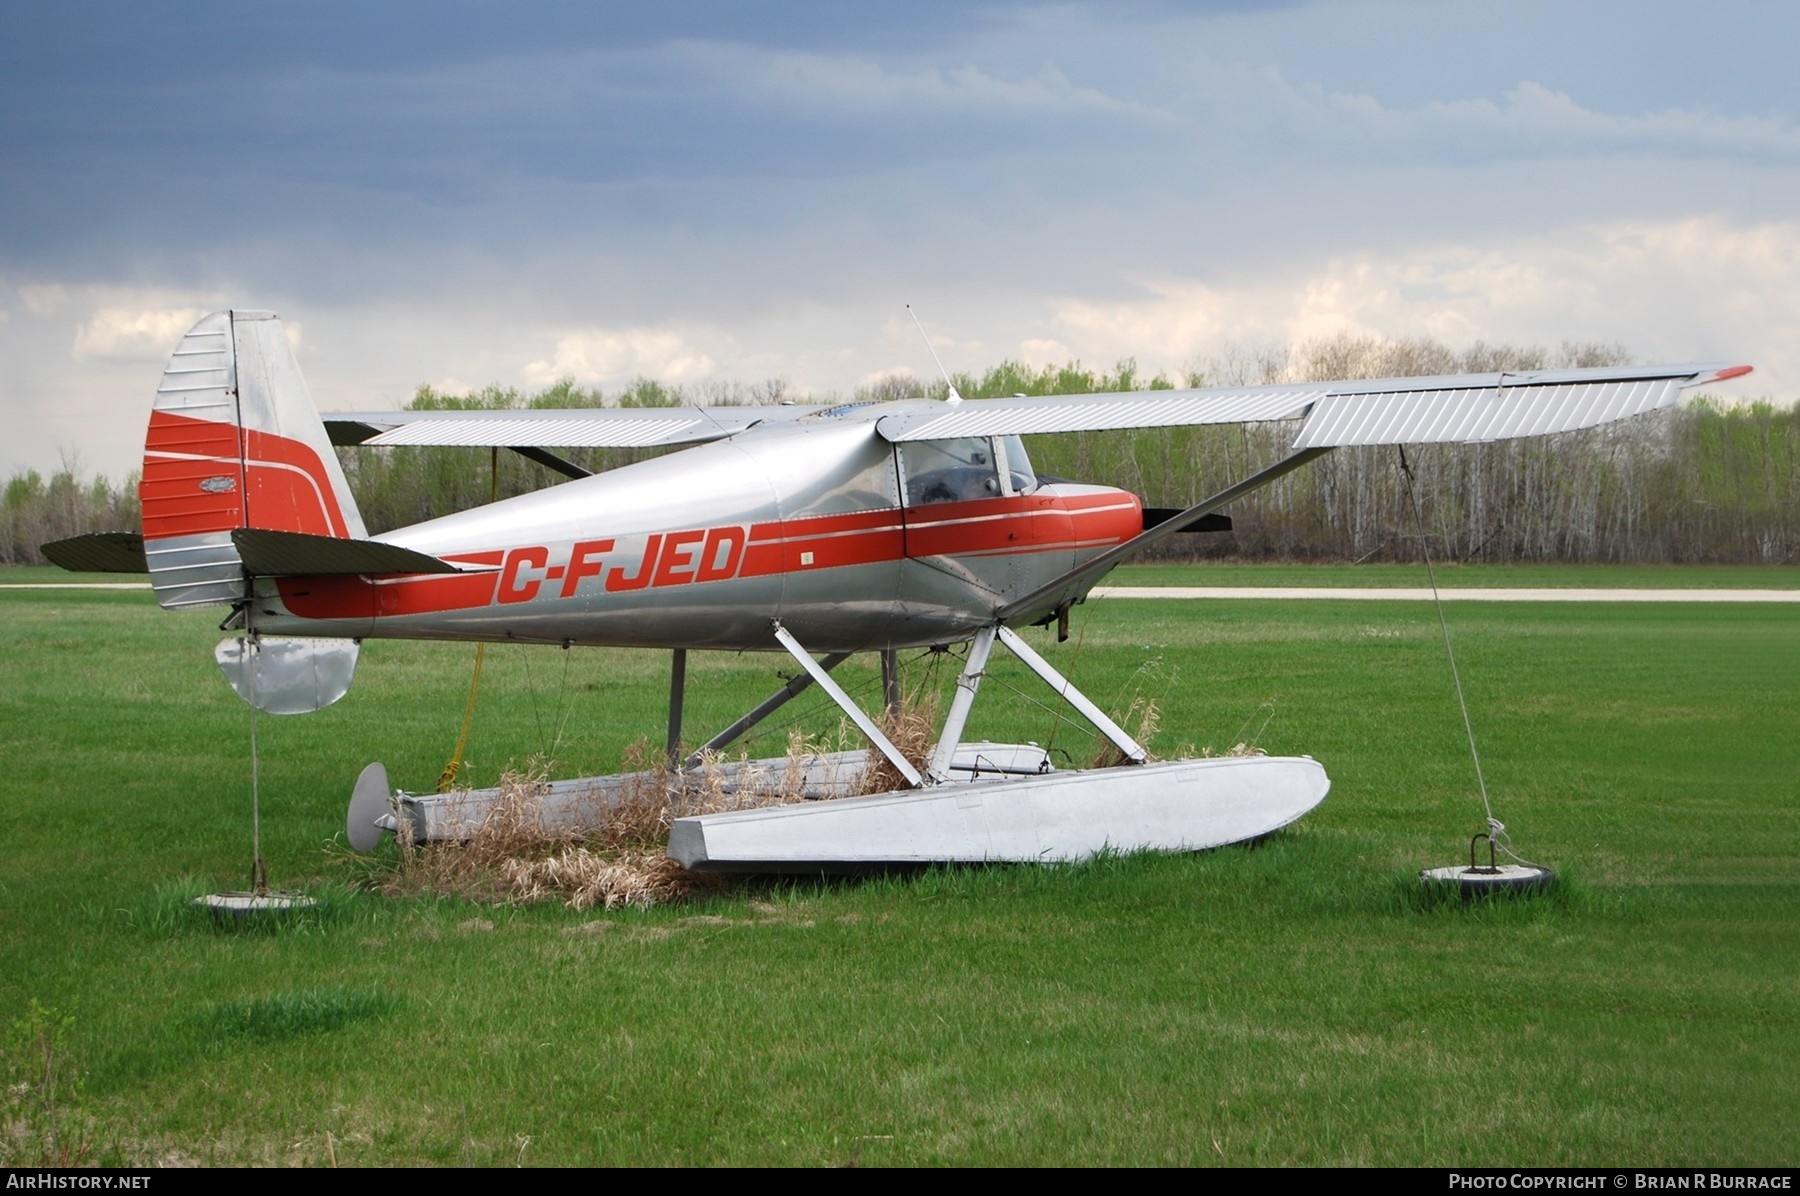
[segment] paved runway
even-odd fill
[[[1526,602],[1683,602],[1800,603],[1800,590],[1736,589],[1566,589],[1544,588],[1443,588],[1438,593],[1444,601]],[[1434,593],[1428,588],[1241,587],[1148,587],[1098,586],[1091,592],[1095,598],[1164,599],[1274,599],[1431,601]]]

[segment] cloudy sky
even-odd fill
[[[1618,341],[1643,361],[1731,360],[1759,367],[1740,396],[1800,397],[1800,4],[1586,0],[1002,4],[594,3],[115,3],[110,0],[5,0],[0,28],[0,475],[75,459],[118,478],[135,467],[149,402],[167,352],[194,318],[223,306],[273,308],[284,316],[321,409],[398,407],[418,385],[538,387],[566,375],[611,391],[641,374],[676,383],[784,379],[791,391],[840,394],[887,372],[935,372],[903,306],[916,306],[949,368],[978,370],[1004,359],[1106,366],[1123,357],[1171,373],[1213,354],[1349,332],[1470,342]]]

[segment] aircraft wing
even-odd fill
[[[1294,449],[1374,444],[1484,441],[1576,430],[1671,405],[1685,389],[1746,374],[1750,366],[1688,364],[1305,383],[1249,387],[1186,389],[870,405],[880,435],[891,442],[952,439],[960,437],[1124,429],[1304,419]],[[656,447],[697,444],[738,434],[760,423],[824,414],[843,417],[858,407],[783,406],[411,411],[323,415],[332,444],[365,446]]]
[[[1342,446],[1494,441],[1591,427],[1674,404],[1684,389],[1748,374],[1749,366],[1694,364],[1394,379],[1219,390],[1160,391],[941,404],[882,417],[877,428],[890,441],[1047,432],[1292,419],[1304,420],[1286,457],[1011,602],[997,613],[1002,621],[1047,621],[1085,597],[1090,587],[1119,562],[1329,451]]]
[[[727,437],[770,419],[795,418],[813,409],[794,405],[775,406],[488,410],[439,410],[362,413],[329,413],[322,416],[333,444],[366,446],[593,447],[653,447],[695,444]]]
[[[1168,390],[977,400],[914,406],[878,418],[878,432],[891,443],[961,437],[1159,427],[1301,419],[1305,421],[1292,446],[1297,450],[1355,445],[1485,441],[1577,430],[1674,404],[1684,389],[1749,373],[1749,366],[1688,364],[1309,383],[1255,387]]]

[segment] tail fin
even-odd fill
[[[316,413],[278,318],[266,311],[225,311],[205,316],[186,334],[173,353],[158,390],[148,430],[140,491],[145,559],[158,600],[165,609],[232,602],[244,598],[245,570],[231,532],[252,528],[361,540],[367,534],[324,428]]]

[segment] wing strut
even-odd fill
[[[592,476],[592,472],[556,454],[536,446],[510,445],[509,450],[525,458],[572,479],[579,479]]]
[[[1326,453],[1334,446],[1320,446],[1301,450],[1202,501],[1046,584],[1000,609],[996,614],[1001,623],[1009,624],[1020,619],[1047,618],[1086,596],[1089,588],[1123,559],[1184,529],[1208,515]]]

